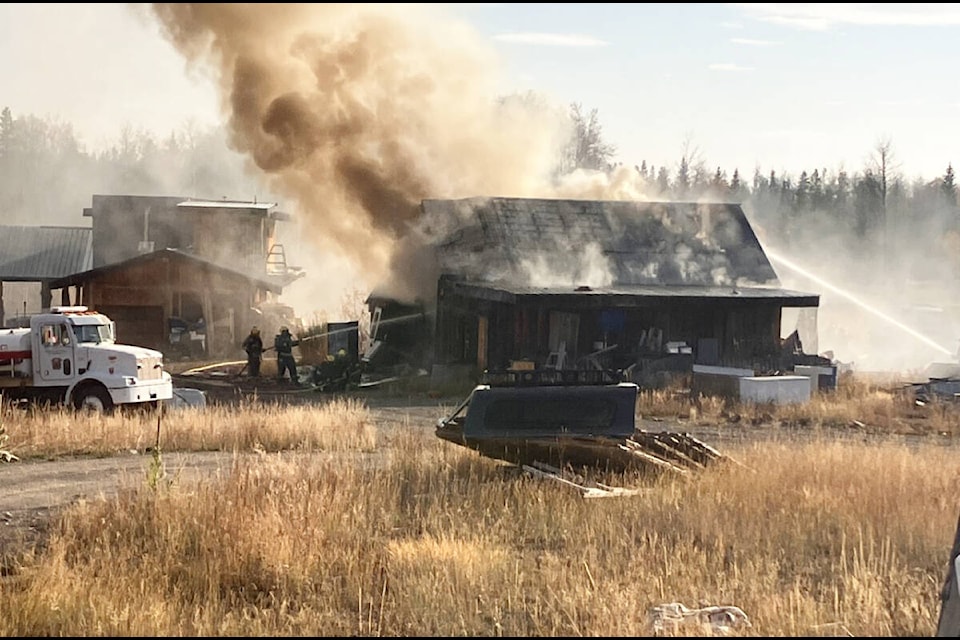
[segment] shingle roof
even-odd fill
[[[540,286],[576,284],[611,285],[695,285],[706,286],[753,285],[780,286],[776,275],[739,204],[573,200],[492,197],[481,197],[456,200],[426,200],[422,201],[424,232],[437,239],[434,244],[441,271],[480,281],[505,281]]]
[[[0,225],[0,281],[36,281],[53,279],[88,269],[92,266],[91,231],[88,227],[30,226]]]

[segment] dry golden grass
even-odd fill
[[[865,385],[818,398],[807,405],[783,408],[735,406],[702,397],[697,403],[671,392],[643,392],[638,408],[641,414],[719,424],[764,421],[811,426],[821,439],[804,443],[771,441],[723,449],[747,466],[717,466],[687,480],[621,476],[604,480],[650,490],[638,496],[588,501],[559,484],[532,478],[412,427],[378,432],[363,402],[339,399],[312,406],[252,405],[166,413],[162,417],[162,450],[267,451],[260,456],[239,456],[225,477],[189,482],[178,476],[156,484],[134,478],[116,497],[77,503],[58,520],[46,544],[20,556],[0,583],[0,635],[216,636],[311,635],[651,636],[647,609],[668,602],[741,606],[754,625],[738,633],[753,636],[931,636],[936,628],[940,590],[957,520],[960,452],[940,438],[917,438],[909,445],[832,439],[819,426],[844,428],[853,419],[881,430],[920,424],[922,433],[957,433],[954,406],[916,407],[889,391]],[[110,453],[155,445],[157,416],[136,414],[93,417],[68,411],[22,412],[5,407],[0,418],[9,435],[8,449],[23,457]],[[272,456],[286,450],[356,453],[348,456]]]
[[[928,443],[912,447],[822,442],[803,444],[758,443],[733,453],[756,472],[735,465],[715,467],[690,480],[619,478],[651,491],[629,498],[587,500],[559,485],[523,476],[469,451],[411,432],[402,432],[365,466],[328,457],[283,458],[269,455],[240,458],[230,475],[218,481],[129,486],[117,499],[82,503],[67,512],[45,550],[23,560],[17,575],[0,582],[0,632],[4,635],[240,635],[397,635],[648,636],[647,608],[668,601],[741,606],[754,624],[743,636],[804,636],[848,632],[858,636],[932,635],[939,610],[938,595],[955,525],[960,451]]]
[[[678,419],[704,425],[757,425],[852,430],[894,434],[934,434],[960,437],[960,407],[947,401],[934,401],[921,406],[916,405],[910,395],[895,381],[873,382],[850,375],[843,378],[835,391],[817,394],[805,403],[779,406],[759,404],[744,404],[709,396],[692,397],[687,389],[680,387],[661,390],[642,390],[638,399],[638,414],[644,417],[668,420]]]
[[[224,451],[335,450],[358,448],[369,450],[375,446],[376,431],[363,401],[347,398],[334,398],[327,402],[310,405],[293,405],[245,403],[237,406],[211,405],[204,409],[166,410],[160,415],[160,449],[167,451],[189,451],[220,450]],[[0,424],[4,424],[8,437],[5,448],[23,459],[75,455],[105,456],[132,450],[142,451],[157,446],[158,417],[155,412],[121,411],[103,416],[78,412],[65,408],[23,410],[6,406],[0,408]]]

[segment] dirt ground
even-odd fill
[[[112,495],[124,486],[143,482],[152,461],[150,452],[132,451],[126,454],[105,458],[82,457],[0,463],[0,571],[1,576],[5,571],[5,560],[30,545],[43,540],[58,511],[78,501]],[[242,402],[305,404],[330,401],[331,395],[316,392],[308,387],[300,388],[271,379],[256,381],[215,378],[211,380],[177,380],[176,387],[201,388],[206,392],[208,403],[232,404]],[[376,426],[385,431],[398,428],[422,430],[425,437],[432,437],[435,421],[460,398],[432,398],[373,392],[364,394],[358,393],[371,408]],[[164,452],[163,459],[167,475],[190,481],[228,471],[235,462],[234,454],[222,452]]]

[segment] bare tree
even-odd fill
[[[885,136],[878,140],[868,161],[867,171],[874,175],[879,183],[880,193],[880,215],[882,236],[881,241],[881,251],[884,256],[888,255],[890,248],[889,241],[890,235],[887,205],[889,185],[895,180],[899,169],[899,164],[895,157],[890,139]]]
[[[896,176],[899,171],[900,166],[898,161],[896,160],[891,141],[888,137],[882,137],[876,144],[868,162],[868,166],[873,169],[873,173],[879,178],[881,186],[881,194],[883,203],[885,208],[889,184]]]
[[[701,191],[708,187],[709,181],[709,173],[704,160],[698,146],[693,143],[692,136],[687,135],[682,145],[682,156],[678,165],[675,197],[682,199],[689,198],[691,191]]]
[[[579,103],[573,103],[570,108],[570,116],[572,127],[572,133],[570,141],[566,147],[562,164],[562,172],[568,172],[578,169],[605,171],[610,168],[612,159],[616,152],[616,147],[603,139],[602,128],[598,118],[597,108],[592,109],[589,114],[585,115]]]

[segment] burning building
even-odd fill
[[[661,370],[688,369],[694,364],[773,370],[782,366],[781,315],[785,308],[817,309],[819,295],[783,289],[739,204],[574,200],[496,197],[422,201],[422,216],[413,232],[416,261],[407,268],[433,290],[433,297],[425,289],[416,302],[398,300],[379,290],[368,299],[374,320],[374,339],[396,351],[419,354],[425,364],[458,367],[475,372],[503,370],[625,371],[635,381]],[[391,330],[383,326],[393,318],[405,317],[420,308],[426,321],[415,328],[409,323],[397,323],[403,328]]]

